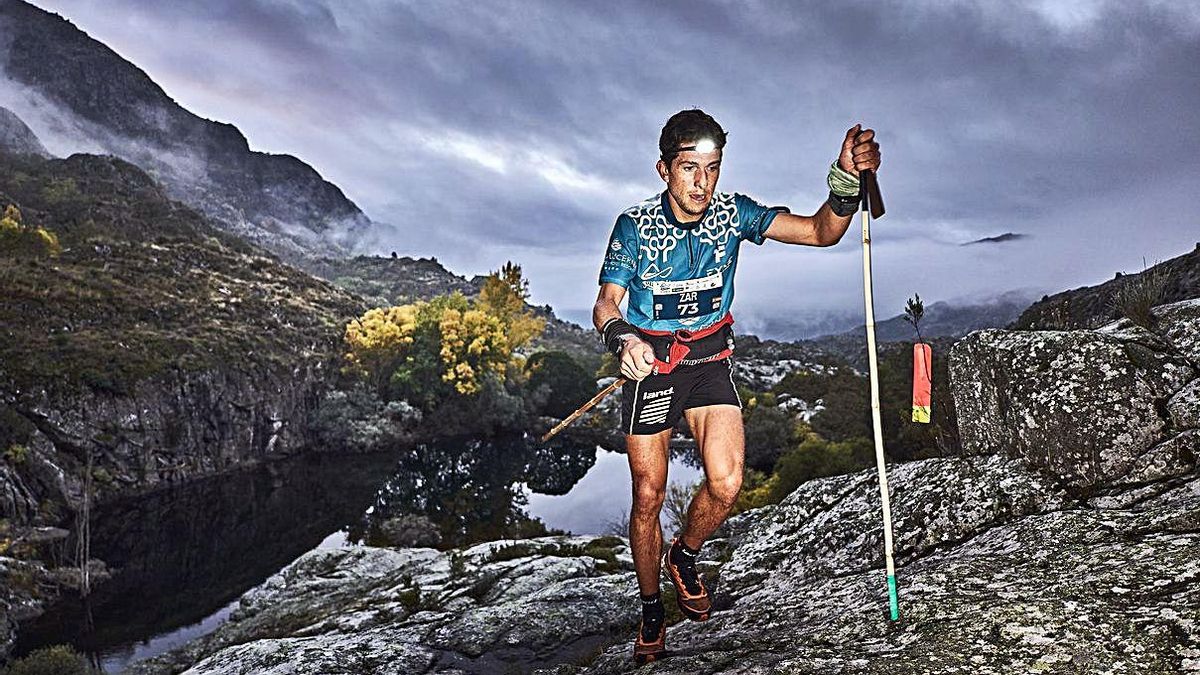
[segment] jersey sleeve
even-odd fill
[[[760,245],[764,242],[765,232],[778,213],[791,213],[787,207],[780,206],[768,207],[745,195],[735,193],[735,203],[738,213],[739,226],[738,233],[741,239]]]
[[[614,283],[627,288],[636,275],[639,250],[636,226],[632,218],[625,213],[618,217],[606,246],[605,255],[599,275],[599,284]]]

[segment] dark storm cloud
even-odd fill
[[[236,123],[255,146],[299,155],[337,183],[374,218],[395,224],[394,239],[372,241],[382,249],[427,249],[437,241],[453,247],[438,257],[465,274],[495,268],[494,250],[523,250],[536,298],[567,309],[590,303],[602,244],[618,210],[660,188],[652,169],[659,127],[671,112],[696,105],[711,112],[731,131],[721,186],[810,213],[821,201],[823,175],[847,128],[859,120],[879,130],[885,164],[880,173],[889,213],[873,234],[881,246],[891,242],[897,288],[880,290],[883,303],[899,304],[914,280],[932,278],[960,292],[994,292],[1030,283],[1054,286],[1104,279],[1132,253],[1163,257],[1182,252],[1195,212],[1162,216],[1163,198],[1196,181],[1200,132],[1192,117],[1200,105],[1200,17],[1185,3],[1147,2],[742,2],[616,3],[243,1],[170,3],[53,0],[38,3],[61,13],[142,67],[172,95],[200,114]],[[773,244],[747,257],[747,265],[792,261],[797,286],[820,290],[807,304],[838,308],[855,302],[853,232],[837,247],[815,257]],[[1005,246],[960,248],[957,244],[1019,228],[1034,237]],[[754,300],[764,275],[746,274],[737,305],[756,312],[771,311]],[[561,260],[592,260],[562,279]],[[1016,260],[1032,271],[1017,281],[1008,278]],[[559,270],[554,279],[538,279],[538,270]]]

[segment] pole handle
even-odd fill
[[[869,211],[872,218],[878,218],[885,214],[885,210],[877,178],[873,170],[865,169],[860,172],[859,176],[860,180],[862,197],[862,210]]]

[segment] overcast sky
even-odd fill
[[[549,303],[562,315],[581,320],[594,299],[600,258],[615,217],[623,208],[663,188],[653,169],[658,133],[667,117],[681,108],[701,107],[730,131],[719,188],[812,214],[826,195],[824,176],[847,128],[858,122],[877,129],[884,157],[879,176],[889,214],[871,228],[877,315],[894,316],[915,291],[927,301],[982,298],[1018,287],[1054,291],[1092,284],[1190,250],[1200,238],[1196,191],[1200,183],[1200,4],[1184,2],[783,2],[433,2],[282,0],[137,1],[133,0],[33,0],[62,15],[143,69],[183,106],[204,117],[234,123],[257,150],[297,155],[343,189],[372,219],[396,225],[396,231],[371,244],[377,252],[436,257],[459,274],[486,273],[510,258],[524,266],[535,303]],[[833,248],[743,244],[734,311],[742,330],[817,309],[862,314],[861,245],[858,221]],[[962,243],[1010,232],[1028,235],[1016,240],[962,247]]]

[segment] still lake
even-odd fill
[[[114,577],[96,586],[86,602],[75,598],[63,600],[20,630],[12,655],[19,656],[44,645],[70,642],[107,673],[118,673],[131,663],[165,652],[214,630],[237,608],[239,597],[309,550],[379,542],[379,525],[390,518],[418,516],[439,534],[443,548],[496,539],[536,517],[548,528],[579,534],[607,534],[629,511],[632,490],[626,455],[597,447],[535,446],[521,439],[490,442],[468,439],[423,445],[395,453],[364,455],[307,454],[169,488],[144,497],[105,503],[92,514],[92,555],[108,562]],[[668,482],[691,484],[703,478],[693,450],[672,453]]]

